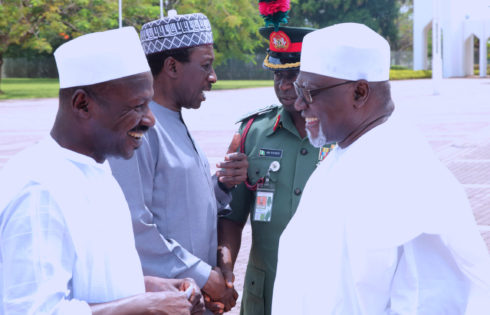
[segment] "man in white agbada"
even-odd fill
[[[0,176],[0,314],[144,314],[152,311],[158,314],[188,314],[192,311],[203,312],[204,306],[199,290],[192,293],[195,283],[191,280],[170,280],[152,277],[143,277],[141,265],[136,251],[129,210],[123,194],[105,161],[108,156],[131,157],[145,131],[154,124],[154,118],[148,106],[153,94],[151,73],[136,32],[132,27],[85,35],[59,46],[55,54],[60,80],[60,105],[50,137],[14,157],[6,166]]]
[[[338,146],[317,169],[308,182],[296,214],[280,239],[278,268],[272,307],[273,314],[343,314],[347,315],[366,314],[490,314],[490,258],[476,226],[469,203],[461,186],[452,175],[436,158],[423,138],[394,114],[389,85],[390,48],[386,40],[365,26],[353,22],[331,26],[308,34],[304,37],[300,73],[295,84],[299,95],[295,105],[305,117],[310,141],[317,146],[337,142]]]

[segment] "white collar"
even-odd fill
[[[103,163],[99,163],[92,158],[88,156],[65,148],[60,145],[57,141],[50,136],[45,140],[47,146],[57,151],[64,157],[69,160],[96,168],[106,172],[110,172],[110,168],[106,159]]]

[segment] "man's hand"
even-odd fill
[[[170,291],[177,292],[182,290],[179,290],[183,279],[167,279],[158,277],[150,276],[146,276],[144,277],[145,285],[145,291],[148,292],[156,292],[165,291],[172,292]]]
[[[227,266],[221,269],[222,270],[223,278],[225,282],[227,288],[226,291],[227,293],[224,298],[221,299],[224,308],[224,312],[228,312],[229,311],[236,305],[236,301],[238,298],[238,294],[234,287],[235,276],[234,275],[232,268],[233,267],[229,268],[230,265],[227,265]]]
[[[91,310],[93,315],[119,314],[122,315],[146,314],[167,315],[180,315],[203,314],[203,311],[199,312],[191,313],[194,309],[192,304],[188,300],[184,292],[166,291],[161,291],[159,292],[149,292],[109,302],[97,304],[90,304]]]
[[[153,314],[170,315],[176,314],[181,315],[195,314],[190,312],[193,308],[193,305],[188,300],[184,292],[152,292],[144,294],[147,299],[147,310]],[[202,312],[198,314],[204,314]]]
[[[190,292],[189,296],[185,295],[192,306],[191,314],[201,314],[205,311],[204,304],[204,300],[199,288],[193,279],[189,278],[181,279],[167,279],[156,277],[149,276],[145,276],[145,286],[146,292]]]
[[[217,163],[216,167],[220,169],[215,173],[220,182],[224,184],[230,189],[246,180],[247,176],[248,163],[247,156],[243,153],[237,152],[240,145],[241,138],[240,134],[236,133],[233,138],[223,162]]]
[[[205,286],[201,289],[204,293],[205,306],[215,314],[221,314],[229,310],[236,305],[236,301],[238,297],[238,294],[231,284],[231,287],[226,283],[220,268],[214,267]]]
[[[238,295],[237,291],[233,288],[227,288],[228,293],[226,298],[227,302],[226,303],[221,301],[215,301],[211,300],[211,298],[204,293],[204,299],[206,308],[208,309],[215,314],[222,314],[222,313],[230,311],[236,304],[236,300],[238,299]]]
[[[192,306],[191,314],[203,314],[205,310],[205,306],[203,297],[199,288],[193,279],[189,278],[185,278],[187,279],[182,279],[179,289],[181,291],[190,292],[188,299]]]

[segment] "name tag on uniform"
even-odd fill
[[[263,157],[267,157],[280,158],[282,157],[283,150],[269,149],[260,149],[259,152],[259,156]]]

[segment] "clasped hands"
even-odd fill
[[[179,314],[189,314],[194,315],[203,314],[205,310],[204,305],[203,297],[199,288],[193,279],[188,278],[182,279],[166,279],[149,276],[145,276],[145,292],[153,292],[158,295],[154,300],[160,302],[154,307],[159,311],[154,314],[170,314],[174,315]]]
[[[202,289],[206,308],[213,312],[215,314],[221,314],[229,311],[236,305],[236,301],[238,297],[238,294],[233,285],[234,279],[234,274],[230,271],[223,271],[218,267],[214,267],[211,272],[207,282]]]

